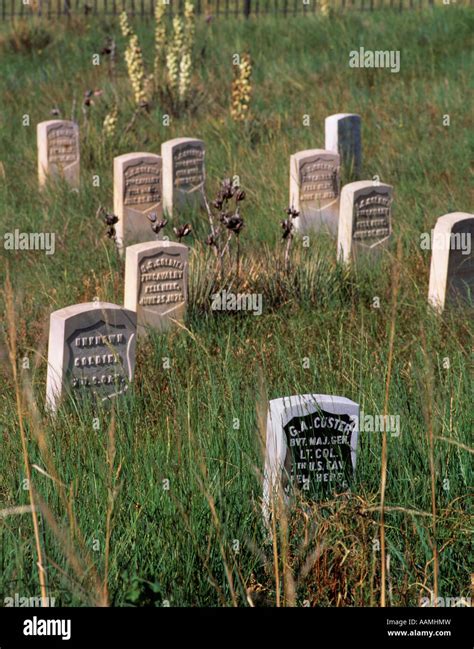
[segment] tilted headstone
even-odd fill
[[[339,176],[340,158],[337,153],[320,149],[312,149],[299,152],[290,156],[290,206],[297,210],[300,214],[295,220],[295,228],[302,233],[314,230],[323,230],[335,236],[337,232],[339,201]]]
[[[449,304],[467,304],[472,305],[474,301],[474,255],[472,249],[472,243],[474,236],[474,214],[455,212],[443,216],[438,219],[432,233],[432,250],[429,285],[429,303],[440,312]]]
[[[104,402],[125,392],[133,378],[135,359],[136,329],[136,313],[114,304],[103,302],[91,302],[69,306],[51,313],[49,338],[46,404],[49,410],[56,411],[63,396],[68,393],[75,398],[91,395]]]
[[[384,248],[388,243],[391,232],[391,212],[393,188],[389,185],[366,180],[347,184],[343,188],[341,192],[337,250],[339,257],[344,263],[348,263],[360,254],[375,253]]]
[[[161,144],[161,151],[163,162],[163,206],[166,213],[170,216],[176,216],[181,208],[196,208],[204,205],[203,192],[205,180],[205,145],[202,140],[184,137],[170,140]]]
[[[361,119],[359,115],[347,113],[339,113],[327,117],[325,120],[325,149],[339,153],[341,161],[341,165],[354,177],[359,177],[362,163],[361,130]]]
[[[328,395],[306,394],[270,400],[267,421],[263,508],[267,523],[270,518],[272,499],[281,494],[285,502],[289,502],[292,488],[300,488],[308,498],[318,499],[332,492],[347,490],[353,477],[356,465],[357,441],[359,426],[359,405],[344,397]]]
[[[80,160],[79,127],[75,122],[64,120],[49,120],[37,124],[38,168],[39,187],[43,187],[49,178],[62,178],[75,189],[79,188],[80,180]]]
[[[121,155],[114,158],[114,213],[119,219],[116,228],[118,246],[122,249],[129,244],[154,240],[156,236],[152,230],[149,215],[155,212],[157,220],[161,220],[163,212],[162,189],[162,156],[140,152]]]
[[[161,331],[168,329],[174,320],[182,320],[185,314],[187,298],[188,260],[188,249],[186,245],[167,241],[159,241],[137,244],[126,248],[125,287],[124,307],[137,312],[138,335],[145,334],[148,327]]]

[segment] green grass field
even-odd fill
[[[472,9],[447,6],[420,13],[380,11],[339,16],[198,22],[195,51],[195,107],[163,126],[163,107],[156,102],[125,132],[134,108],[123,57],[125,43],[116,21],[74,19],[73,24],[34,23],[13,38],[11,26],[0,26],[2,73],[0,79],[0,232],[56,232],[56,253],[0,250],[2,286],[0,428],[0,605],[7,596],[40,596],[36,546],[31,514],[10,511],[29,502],[20,430],[24,428],[34,491],[42,505],[39,532],[49,595],[62,605],[242,606],[259,605],[379,606],[381,598],[380,506],[383,434],[361,432],[355,484],[352,491],[315,504],[300,503],[282,525],[273,545],[266,539],[261,517],[262,427],[268,399],[307,392],[342,395],[358,402],[366,413],[382,414],[388,389],[387,412],[401,417],[401,435],[387,437],[385,508],[386,605],[418,606],[422,597],[469,597],[472,567],[472,385],[468,358],[472,343],[472,310],[447,310],[438,318],[427,306],[430,252],[420,249],[420,234],[431,230],[439,216],[454,211],[473,211],[468,171],[473,132],[467,92],[472,76],[471,36],[474,17]],[[246,225],[240,239],[240,274],[230,264],[222,285],[213,269],[213,256],[204,241],[209,231],[206,214],[188,213],[178,223],[192,222],[189,311],[184,326],[139,344],[134,389],[114,412],[66,406],[54,422],[44,411],[49,313],[66,305],[98,299],[123,303],[124,267],[95,212],[100,204],[112,210],[112,157],[132,151],[159,152],[163,140],[192,135],[206,141],[207,189],[213,197],[222,178],[237,175],[248,196],[242,205]],[[314,235],[306,248],[298,237],[292,244],[292,270],[284,272],[280,222],[288,205],[289,155],[305,148],[324,148],[324,117],[337,112],[358,112],[363,118],[363,178],[375,177],[394,186],[393,235],[390,248],[379,262],[347,271],[336,264],[336,242]],[[36,171],[36,123],[51,118],[52,107],[80,122],[82,188],[77,195],[58,183],[39,194]],[[229,112],[233,54],[249,51],[254,62],[251,123],[233,123]],[[212,312],[210,296],[219,286],[263,295],[263,315]],[[349,50],[401,50],[401,73],[348,67]],[[118,57],[115,76],[110,76],[106,60],[93,67],[92,57],[112,34],[117,39]],[[135,23],[149,72],[153,67],[153,23]],[[113,139],[103,139],[102,121],[118,97],[119,126]],[[85,120],[81,105],[87,89],[102,89]],[[8,351],[15,336],[18,397]]]

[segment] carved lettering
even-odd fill
[[[204,181],[204,149],[192,145],[180,147],[175,153],[173,157],[173,179],[174,187],[184,190],[190,190],[199,187]]]
[[[158,163],[149,163],[141,162],[126,169],[124,173],[124,205],[143,205],[159,203],[162,199],[162,178],[161,169]]]
[[[138,303],[143,306],[175,304],[184,302],[184,264],[183,262],[165,255],[161,255],[157,258],[153,258],[145,260],[140,266],[140,287]],[[157,272],[150,272],[156,269],[161,269]]]
[[[333,200],[337,198],[339,189],[339,174],[337,166],[333,162],[316,161],[312,162],[303,163],[300,168],[300,202],[310,202]]]
[[[355,200],[354,207],[354,216],[353,239],[383,238],[389,236],[390,232],[391,197],[385,194],[374,192],[368,196],[362,197]]]
[[[68,163],[74,163],[78,158],[78,142],[77,133],[73,127],[67,126],[57,126],[59,127],[49,129],[47,135],[48,157],[49,163],[53,163],[59,166],[63,166]]]

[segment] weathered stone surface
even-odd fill
[[[166,214],[173,217],[179,214],[180,209],[198,208],[204,205],[203,192],[205,180],[205,145],[203,141],[198,139],[184,137],[170,140],[163,143],[161,149],[163,160],[163,206]]]
[[[64,120],[50,120],[37,124],[38,165],[38,176],[40,188],[44,186],[49,178],[62,178],[74,188],[79,188],[80,180],[80,164],[79,127],[75,122]]]
[[[290,193],[289,202],[290,206],[299,211],[300,215],[295,220],[295,228],[302,233],[313,231],[324,231],[334,236],[337,234],[339,203],[339,167],[340,159],[337,153],[320,149],[313,149],[299,152],[290,156]]]
[[[148,216],[155,212],[157,220],[161,220],[163,212],[162,187],[162,156],[141,152],[125,154],[114,158],[114,213],[119,219],[116,227],[117,243],[120,249],[130,244],[155,240],[156,236],[151,227],[151,223]]]
[[[56,411],[63,396],[69,394],[76,398],[92,395],[102,401],[116,397],[126,391],[133,377],[135,363],[136,313],[114,304],[103,302],[90,302],[66,307],[51,313],[48,354],[47,386],[46,405],[51,411]]]
[[[137,312],[138,331],[139,335],[145,334],[148,328],[164,331],[172,325],[174,320],[182,320],[186,311],[188,271],[188,250],[187,245],[166,241],[137,244],[126,248],[125,288],[124,304],[126,308]]]

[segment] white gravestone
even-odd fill
[[[80,180],[80,160],[79,127],[75,122],[64,120],[50,120],[37,124],[38,170],[39,188],[44,186],[49,178],[62,178],[74,189],[79,188]]]
[[[188,260],[188,250],[187,245],[166,241],[137,244],[126,248],[125,285],[124,307],[137,312],[138,335],[145,334],[148,327],[163,332],[171,326],[173,320],[183,320],[187,302]]]
[[[429,302],[437,311],[441,312],[447,304],[460,304],[464,302],[471,305],[474,303],[474,257],[472,249],[472,242],[474,235],[474,214],[457,212],[444,215],[437,220],[435,227],[431,234],[432,238],[432,250],[429,285]]]
[[[339,206],[340,158],[337,153],[320,149],[313,149],[299,152],[290,156],[290,206],[297,210],[300,214],[295,220],[295,228],[301,233],[317,230],[324,231],[335,236],[337,232]]]
[[[181,208],[194,208],[204,206],[203,194],[205,179],[205,145],[202,140],[184,137],[170,140],[162,143],[161,150],[163,161],[163,207],[167,215],[176,216]]]
[[[342,164],[351,176],[359,177],[362,163],[361,130],[361,119],[359,115],[348,113],[339,113],[327,117],[325,120],[325,149],[339,153]]]
[[[344,397],[328,395],[306,394],[270,400],[267,423],[263,503],[264,518],[269,522],[272,505],[272,498],[278,497],[278,492],[282,495],[285,503],[289,502],[292,488],[299,488],[310,498],[320,498],[330,492],[348,490],[355,471],[359,422],[359,405]]]
[[[351,259],[356,259],[359,254],[377,253],[387,246],[391,232],[391,212],[393,188],[389,185],[383,183],[366,180],[348,184],[343,187],[341,193],[337,248],[339,257],[343,263],[350,263]]]
[[[121,155],[114,158],[114,214],[119,218],[116,228],[118,247],[122,250],[124,246],[135,243],[149,241],[156,239],[156,235],[151,228],[151,222],[147,215],[156,213],[157,220],[161,220],[163,212],[162,189],[162,156],[141,152]]]
[[[69,306],[51,313],[49,338],[46,405],[53,412],[57,410],[61,399],[67,393],[77,398],[82,396],[93,395],[103,402],[125,392],[133,378],[135,359],[136,329],[136,313],[114,304],[103,302],[91,302]]]

